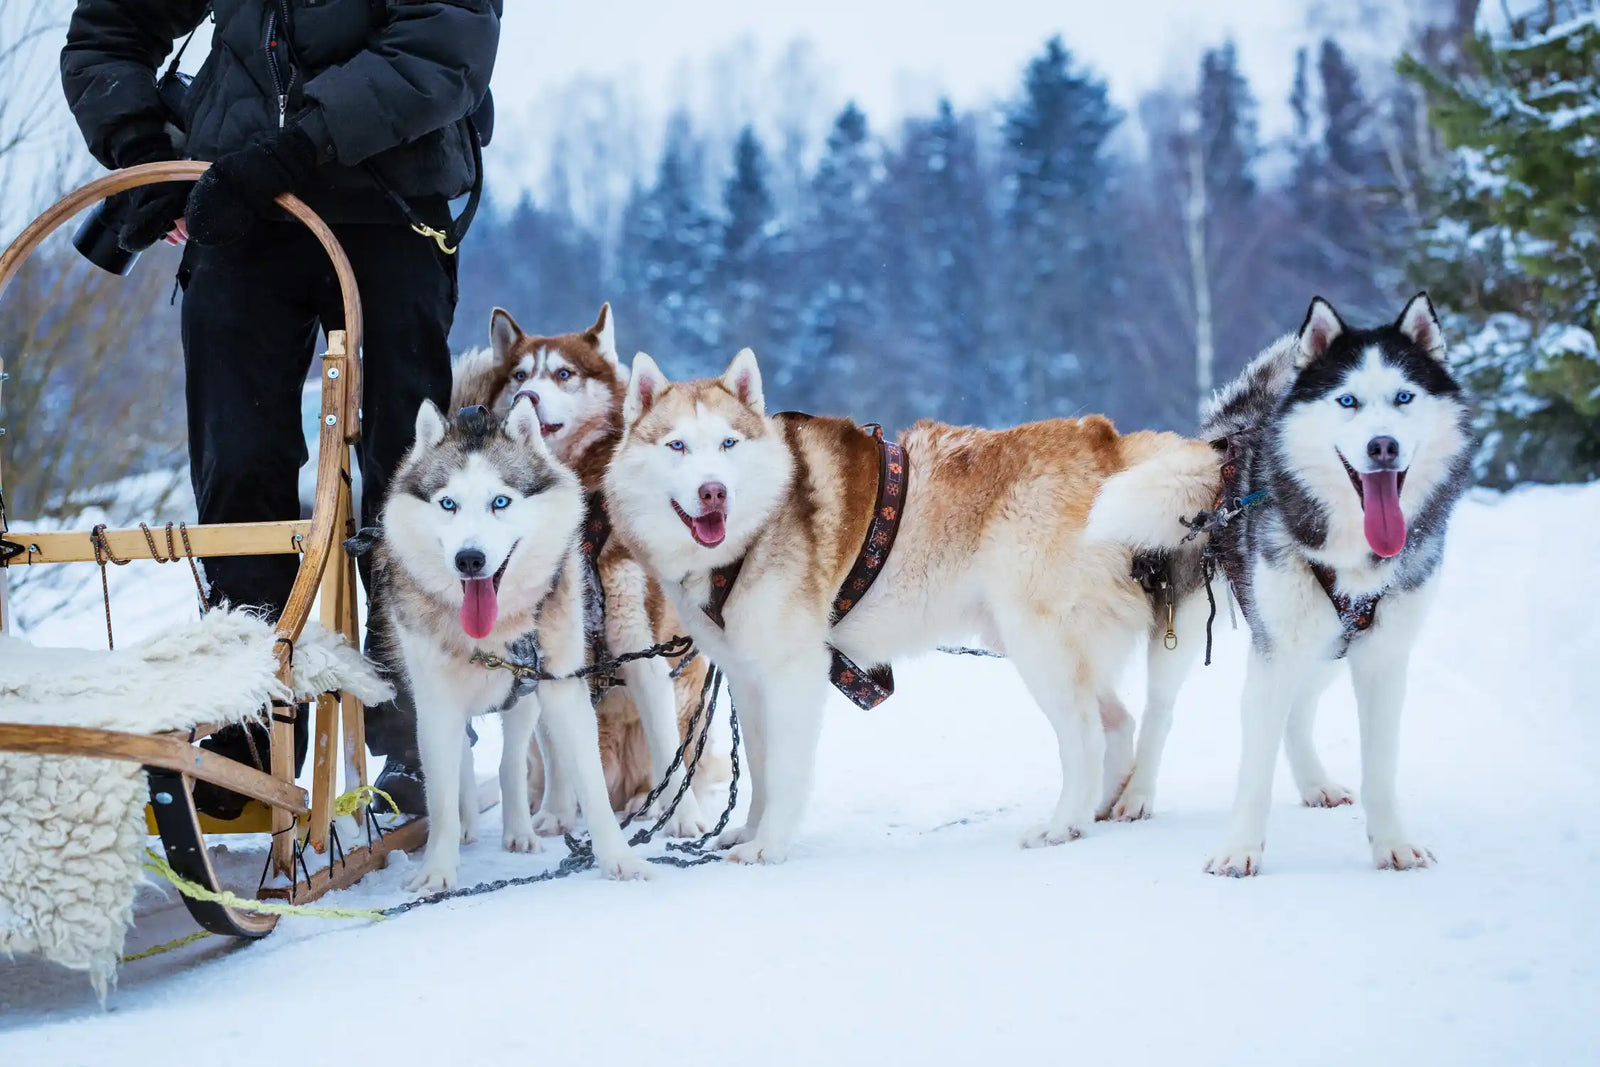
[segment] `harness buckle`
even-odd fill
[[[443,253],[447,255],[455,255],[458,247],[452,247],[447,242],[448,234],[424,223],[417,222],[411,224],[411,229],[416,233],[424,237],[432,239]]]

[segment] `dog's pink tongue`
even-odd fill
[[[1406,523],[1399,504],[1398,471],[1381,471],[1361,474],[1364,511],[1364,532],[1371,548],[1378,556],[1388,558],[1399,554],[1405,546],[1407,534]]]
[[[715,547],[725,539],[725,515],[721,512],[714,512],[691,519],[693,531],[697,540],[705,547]]]
[[[464,601],[461,609],[460,618],[464,631],[475,640],[485,639],[492,631],[498,616],[497,595],[492,577],[463,580]]]

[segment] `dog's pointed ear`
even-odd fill
[[[600,354],[613,364],[619,363],[615,331],[615,315],[608,301],[602,305],[596,323],[585,333],[585,337],[593,343]]]
[[[1345,331],[1345,325],[1330,303],[1319,296],[1313,299],[1304,322],[1299,332],[1299,352],[1298,365],[1303,367],[1324,355],[1337,337]]]
[[[747,347],[736,355],[721,380],[724,387],[742,402],[760,414],[764,414],[764,396],[760,372],[754,351]]]
[[[1427,292],[1423,290],[1410,300],[1396,322],[1396,328],[1416,345],[1441,362],[1445,359],[1446,346],[1441,325]]]
[[[504,425],[504,431],[513,441],[541,453],[547,452],[536,407],[530,394],[518,393],[514,398]]]
[[[624,427],[631,427],[650,410],[670,383],[654,361],[648,354],[641,352],[634,357],[623,409]]]
[[[512,347],[526,335],[508,312],[496,306],[491,315],[490,334],[491,346],[497,364],[503,364]]]
[[[446,434],[447,424],[442,413],[432,400],[425,399],[419,407],[415,427],[415,440],[418,445],[425,448],[432,448],[442,442]]]

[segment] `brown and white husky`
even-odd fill
[[[1143,488],[1128,497],[1145,529],[1164,529],[1175,548],[1186,532],[1179,519],[1214,503],[1221,475],[1212,447],[1168,433],[1120,433],[1103,417],[1048,421],[997,432],[920,422],[900,437],[907,472],[899,533],[874,584],[835,624],[834,599],[856,561],[877,506],[882,445],[848,419],[766,414],[759,364],[747,348],[720,378],[672,384],[646,354],[635,358],[624,404],[625,434],[605,477],[607,505],[616,530],[657,578],[695,642],[726,671],[745,730],[754,785],[748,822],[721,838],[733,861],[774,863],[785,860],[808,800],[833,647],[864,668],[978,634],[988,646],[1009,656],[1055,729],[1064,780],[1055,811],[1022,839],[1027,847],[1076,839],[1110,806],[1132,766],[1132,721],[1111,692],[1124,657],[1152,624],[1152,603],[1130,575],[1132,550],[1111,541],[1088,542],[1084,526],[1102,483],[1124,471]],[[716,571],[743,561],[715,623],[705,611]]]
[[[621,412],[628,371],[618,361],[614,314],[606,303],[591,329],[545,337],[525,333],[508,312],[497,308],[491,316],[491,347],[462,359],[454,372],[452,408],[482,404],[498,416],[509,410],[518,394],[530,395],[538,413],[544,442],[556,459],[575,472],[596,504],[604,473],[621,438]],[[707,664],[697,657],[673,680],[668,673],[677,660],[648,660],[625,666],[619,673],[625,684],[606,693],[597,708],[602,761],[613,810],[631,810],[662,775],[685,735],[699,700]],[[604,594],[605,641],[613,653],[645,648],[684,632],[656,582],[648,577],[619,538],[607,538],[595,564]],[[544,759],[536,746],[528,754],[531,791],[544,797],[534,826],[545,835],[570,831],[576,820],[575,793],[554,761]],[[727,758],[707,748],[692,785],[663,831],[671,836],[691,836],[706,829],[699,802],[730,775]],[[665,796],[673,796],[682,777],[679,772]]]

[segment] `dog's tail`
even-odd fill
[[[1118,543],[1136,549],[1176,549],[1189,532],[1179,519],[1193,518],[1198,512],[1213,507],[1221,488],[1220,456],[1209,444],[1170,433],[1139,432],[1123,436],[1122,445],[1127,465],[1104,482],[1091,509],[1085,529],[1086,541]]]
[[[503,372],[492,348],[478,348],[460,356],[453,362],[450,412],[474,405],[492,406],[501,387],[505,384]]]

